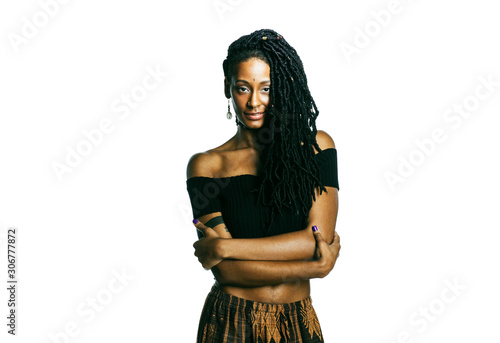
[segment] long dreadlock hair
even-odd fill
[[[283,37],[271,29],[262,29],[241,37],[229,45],[227,58],[223,61],[224,74],[229,81],[234,74],[237,65],[252,58],[259,58],[270,66],[270,102],[266,110],[264,125],[259,130],[258,141],[261,148],[260,159],[262,178],[258,197],[264,205],[272,206],[271,220],[268,226],[269,231],[276,211],[283,216],[282,210],[284,206],[298,214],[302,213],[306,219],[315,197],[315,188],[320,186],[320,193],[326,190],[319,178],[319,170],[314,155],[313,145],[319,153],[323,153],[316,141],[317,131],[315,121],[319,112],[307,86],[307,81],[302,62],[294,48],[287,43]]]

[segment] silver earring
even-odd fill
[[[230,99],[228,99],[228,106],[227,119],[230,120],[232,119],[232,114],[230,110]]]

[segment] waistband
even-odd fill
[[[288,303],[274,303],[258,302],[238,297],[223,291],[217,284],[214,284],[209,292],[208,297],[214,300],[222,302],[227,306],[233,308],[250,308],[257,312],[260,311],[264,311],[270,313],[288,311],[295,311],[301,308],[306,308],[312,306],[312,298],[309,296],[299,301]]]

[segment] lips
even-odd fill
[[[264,115],[264,112],[250,113],[246,113],[246,112],[244,113],[247,118],[251,120],[257,120],[261,119]]]

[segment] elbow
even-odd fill
[[[219,268],[220,262],[219,265],[212,267],[211,270],[217,282],[221,285],[226,285],[230,282],[229,281],[227,277],[225,272],[224,274],[224,268]]]
[[[261,285],[257,283],[250,277],[244,276],[235,269],[236,267],[229,262],[233,261],[222,261],[211,269],[217,283],[223,286],[246,287],[253,287]]]
[[[216,281],[221,285],[235,285],[236,281],[234,275],[235,277],[235,272],[231,270],[231,266],[226,263],[228,261],[221,261],[220,263],[213,267],[211,269]]]

